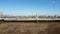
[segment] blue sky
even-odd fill
[[[60,15],[60,0],[0,0],[0,12],[2,12],[7,15],[35,15],[37,11],[38,15],[56,15],[54,14],[59,15]]]

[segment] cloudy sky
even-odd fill
[[[59,15],[60,15],[60,0],[0,0],[0,12],[2,12],[7,15],[35,15],[37,11],[38,16],[39,15],[56,15],[54,14]]]

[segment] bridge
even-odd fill
[[[35,16],[30,16],[26,17],[28,16],[23,17],[25,16],[21,17],[11,16],[7,16],[6,14],[6,16],[1,13],[0,14],[1,14],[0,17],[0,22],[44,22],[42,21],[46,22],[49,21],[49,22],[53,21],[56,22],[54,21],[60,22],[60,16],[55,16],[57,15],[53,16],[38,16],[37,13],[37,11]]]
[[[57,21],[55,22],[60,22],[60,18],[0,18],[0,21],[7,22],[50,22],[55,21],[53,22]]]

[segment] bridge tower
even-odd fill
[[[38,15],[36,10],[36,23],[38,23]]]
[[[1,11],[0,13],[0,18],[4,17],[3,16],[3,13]]]

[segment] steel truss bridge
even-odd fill
[[[6,15],[5,18],[3,17],[2,12],[0,12],[1,16],[0,14],[0,22],[53,22],[51,21],[57,22],[55,21],[60,22],[60,17],[58,18],[49,18],[51,17],[45,18],[38,18],[37,11],[36,14],[36,18],[9,18],[8,16],[8,19]]]

